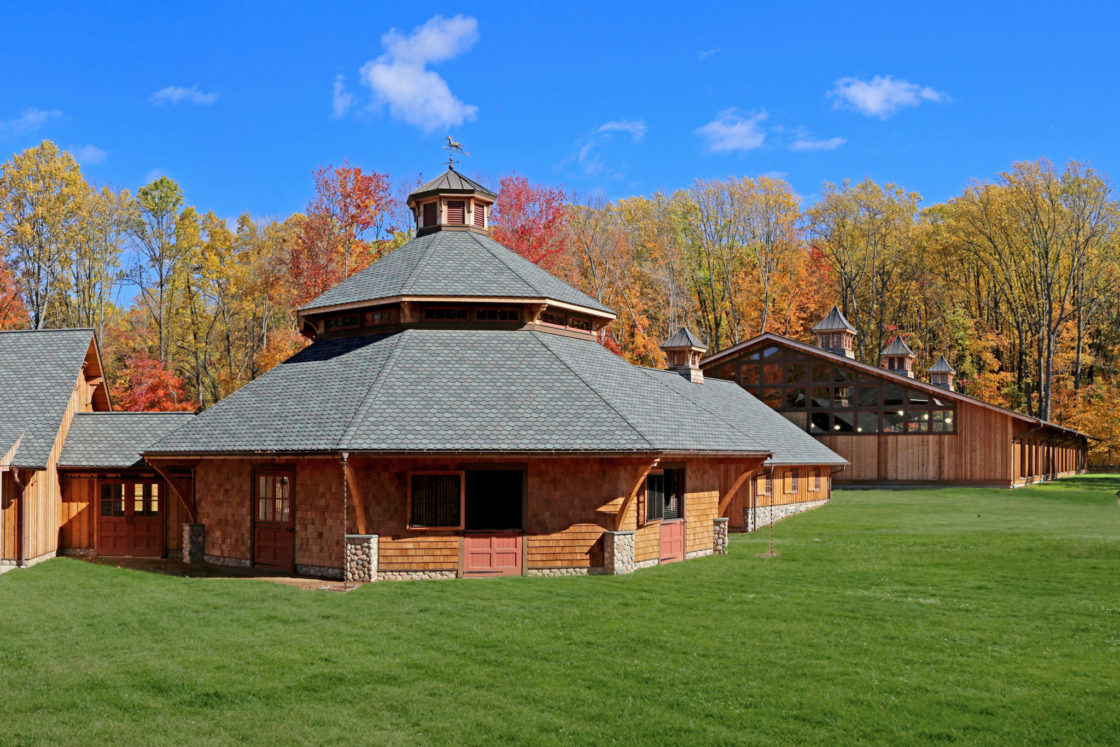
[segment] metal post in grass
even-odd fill
[[[768,501],[768,552],[760,554],[760,557],[776,557],[776,553],[774,547],[774,495],[775,489],[773,486],[769,492]]]

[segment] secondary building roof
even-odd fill
[[[46,469],[76,383],[88,359],[99,367],[92,329],[70,329],[63,330],[0,331],[0,455],[0,459],[10,466],[31,469]],[[110,405],[102,390],[100,404],[107,409]]]
[[[347,337],[320,340],[150,446],[147,455],[283,452],[484,453],[706,453],[730,455],[765,455],[812,464],[845,464],[843,460],[731,382],[692,383],[675,373],[632,366],[593,341],[534,331],[407,329],[392,335]]]
[[[857,369],[868,374],[897,381],[897,375],[893,372],[823,350],[817,347],[796,341],[786,337],[772,333],[764,333],[707,357],[700,364],[706,369],[724,359],[746,351],[763,343],[775,343],[814,356]],[[1087,434],[1061,425],[993,404],[952,390],[948,390],[921,380],[908,378],[904,380],[906,386],[923,390],[940,398],[945,398],[973,404],[992,411],[1002,412],[1021,421],[1027,422],[1040,427],[1051,428],[1076,437],[1093,438]]]
[[[71,423],[59,461],[59,468],[92,468],[125,469],[142,468],[144,464],[141,454],[151,443],[192,420],[196,416],[190,412],[85,412],[76,414]]]
[[[414,297],[443,298],[459,297],[474,298],[549,299],[611,315],[609,308],[485,235],[469,231],[445,230],[417,237],[311,301],[300,310],[305,312],[366,302],[377,299],[394,299]]]

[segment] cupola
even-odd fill
[[[417,237],[441,230],[459,230],[489,233],[490,223],[490,214],[496,195],[472,180],[458,173],[452,166],[443,174],[408,194],[407,203],[414,216]]]
[[[838,307],[834,306],[827,316],[811,329],[817,334],[817,345],[821,349],[831,353],[853,359],[855,358],[855,349],[856,330],[845,317]]]
[[[704,379],[699,363],[702,356],[708,348],[702,343],[685,327],[681,327],[674,335],[660,345],[660,349],[666,352],[669,360],[669,370],[679,373],[693,383],[703,383]]]
[[[881,352],[881,367],[902,376],[914,379],[914,364],[916,360],[916,355],[903,340],[901,336],[896,336],[890,344]]]
[[[942,354],[936,363],[929,369],[930,383],[934,385],[950,391],[955,391],[954,386],[954,379],[957,372],[955,368],[951,366]]]

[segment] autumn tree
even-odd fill
[[[27,315],[16,283],[14,274],[1,259],[0,261],[0,330],[18,328],[26,323]]]
[[[121,256],[126,243],[134,208],[128,191],[115,192],[104,187],[99,194],[89,194],[86,219],[73,246],[69,270],[71,293],[65,297],[66,319],[69,326],[95,329],[98,340],[102,340],[106,310],[114,291],[123,279]]]
[[[66,274],[72,260],[71,248],[81,243],[89,203],[90,189],[73,157],[47,140],[39,145],[16,154],[0,167],[0,255],[6,258],[13,271],[33,328],[37,329],[60,324],[59,316],[70,286]]]
[[[547,269],[551,268],[559,254],[564,251],[565,228],[568,219],[567,200],[562,188],[531,184],[525,176],[512,175],[503,177],[500,181],[500,189],[492,210],[491,218],[494,239],[534,263]]]
[[[293,281],[299,290],[298,302],[306,302],[375,261],[386,250],[395,230],[390,222],[396,209],[389,176],[344,163],[341,167],[325,166],[314,171],[315,195],[309,203],[291,245],[288,261]]]

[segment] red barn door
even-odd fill
[[[268,568],[287,570],[294,570],[294,530],[292,498],[293,473],[289,470],[269,470],[256,472],[254,484],[254,544],[253,561],[255,565]]]
[[[685,538],[684,531],[685,525],[683,520],[668,520],[662,522],[661,529],[660,563],[678,562],[685,558]]]
[[[155,480],[138,480],[101,482],[97,545],[97,554],[109,556],[158,557],[163,556],[164,548],[163,517],[161,507],[160,483]]]

